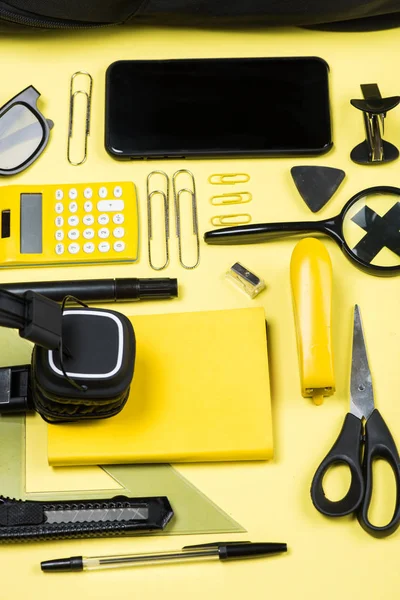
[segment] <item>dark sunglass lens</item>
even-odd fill
[[[12,170],[19,167],[32,157],[41,145],[44,135],[44,131],[42,126],[36,116],[29,108],[22,104],[17,104],[12,107],[0,117],[0,169],[5,170]]]

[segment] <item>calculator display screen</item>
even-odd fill
[[[36,193],[31,194],[21,194],[20,199],[20,250],[21,254],[42,254],[42,194]]]

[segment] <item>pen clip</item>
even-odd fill
[[[251,544],[251,542],[249,541],[232,541],[228,542],[221,541],[217,542],[214,542],[210,543],[200,544],[185,546],[181,550],[194,549],[207,548],[216,547],[217,548],[221,546],[228,546],[242,544]]]

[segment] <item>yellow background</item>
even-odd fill
[[[208,201],[215,189],[207,183],[207,177],[214,172],[245,171],[252,176],[248,186],[255,198],[248,207],[254,220],[308,219],[310,214],[294,187],[288,170],[295,164],[319,164],[343,168],[348,177],[320,217],[335,215],[353,193],[373,184],[399,185],[400,161],[381,167],[360,167],[350,162],[349,153],[363,138],[362,117],[349,103],[350,98],[360,97],[359,84],[377,82],[384,96],[399,94],[398,74],[400,31],[346,34],[296,30],[214,31],[131,28],[90,32],[5,35],[0,39],[1,61],[1,104],[32,83],[42,94],[40,106],[46,116],[56,122],[47,151],[29,171],[12,179],[12,184],[132,180],[138,185],[143,232],[145,228],[145,179],[150,170],[161,167],[171,173],[186,166],[196,175],[201,233],[210,228],[210,219],[216,212]],[[289,281],[289,262],[295,241],[287,240],[266,245],[218,248],[201,246],[201,265],[191,273],[178,266],[175,238],[171,240],[171,266],[162,274],[179,277],[181,299],[168,302],[138,303],[124,307],[128,314],[263,305],[268,320],[276,459],[269,463],[179,466],[180,471],[249,531],[241,539],[288,542],[290,553],[275,558],[227,564],[199,564],[62,575],[43,575],[38,562],[57,556],[128,553],[173,548],[189,543],[213,541],[206,536],[178,538],[164,537],[117,540],[87,540],[0,547],[1,573],[0,600],[15,598],[166,598],[298,598],[335,600],[362,597],[368,600],[397,598],[400,582],[399,559],[400,533],[382,541],[369,537],[352,518],[328,520],[315,511],[309,497],[310,480],[318,464],[336,437],[349,404],[349,378],[352,307],[356,301],[361,307],[375,387],[376,402],[400,445],[399,278],[380,280],[356,271],[332,242],[327,242],[334,270],[333,326],[337,393],[318,408],[301,397]],[[116,59],[219,56],[277,56],[282,55],[319,55],[331,65],[331,96],[335,147],[328,155],[313,159],[269,159],[261,160],[116,163],[103,149],[104,76],[107,66]],[[88,162],[82,167],[70,167],[66,160],[69,79],[73,71],[87,69],[94,77],[92,130]],[[2,280],[127,276],[153,276],[144,253],[135,266],[1,272]],[[238,259],[266,280],[268,289],[253,302],[225,282],[222,274]],[[387,121],[387,139],[400,146],[400,109],[393,110]]]

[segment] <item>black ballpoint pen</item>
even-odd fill
[[[255,543],[237,541],[239,542],[221,542],[183,547],[181,550],[152,553],[95,557],[85,557],[79,556],[62,559],[47,560],[41,563],[41,570],[47,572],[78,571],[135,566],[139,566],[153,563],[158,564],[183,561],[192,561],[212,559],[226,560],[262,557],[287,551],[287,545],[283,543]]]

